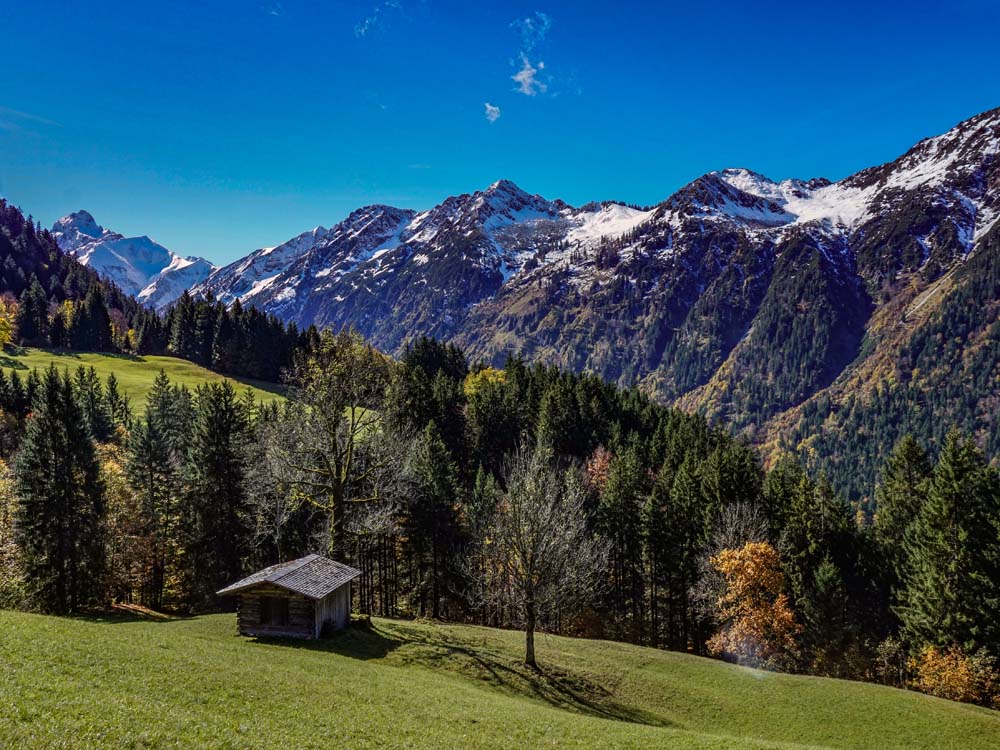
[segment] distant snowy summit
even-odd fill
[[[100,226],[89,212],[81,210],[61,218],[53,225],[52,232],[62,250],[73,256],[82,264],[91,268],[145,305],[161,310],[167,307],[179,297],[183,291],[203,282],[216,269],[208,260],[195,257],[181,257],[146,236],[129,238]]]
[[[53,230],[63,248],[147,304],[162,310],[186,290],[230,304],[237,300],[302,327],[356,328],[385,351],[399,352],[413,336],[428,335],[461,343],[473,356],[501,364],[509,354],[531,355],[630,382],[671,366],[694,347],[711,366],[752,328],[752,313],[761,307],[780,267],[810,257],[822,259],[822,290],[865,307],[850,295],[860,288],[868,296],[914,272],[931,279],[972,253],[1000,217],[1000,108],[966,120],[942,135],[923,140],[895,160],[834,182],[822,178],[775,181],[746,169],[727,169],[702,175],[654,206],[638,207],[611,200],[577,207],[525,191],[507,179],[475,192],[452,196],[423,212],[377,204],[359,208],[330,228],[319,226],[273,247],[263,247],[220,269],[198,258],[183,259],[146,237],[126,238],[101,227],[83,210],[58,221]],[[712,321],[724,321],[717,332],[698,329]],[[786,269],[791,278],[802,278],[801,269]]]

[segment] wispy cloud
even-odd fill
[[[0,106],[0,116],[4,116],[16,119],[33,122],[50,126],[61,126],[58,122],[36,115],[4,106]]]
[[[354,31],[356,37],[360,38],[364,38],[380,27],[385,23],[386,15],[391,12],[402,12],[403,8],[399,0],[386,0],[374,6],[371,12],[356,25]]]
[[[520,67],[511,77],[517,85],[515,90],[523,95],[534,96],[547,91],[549,76],[541,74],[545,69],[545,63],[534,55],[536,49],[546,38],[552,26],[552,19],[545,12],[537,11],[534,14],[511,22],[510,27],[516,30],[522,39],[516,62]],[[533,57],[538,62],[532,62]]]
[[[261,6],[261,11],[266,15],[278,17],[284,15],[285,11],[282,3],[277,0],[269,0],[262,5]]]
[[[520,70],[511,77],[518,85],[516,90],[525,95],[530,96],[534,96],[538,93],[544,93],[548,87],[546,83],[538,78],[540,71],[544,70],[545,64],[540,61],[537,66],[533,65],[526,56],[522,54],[521,58],[522,66]]]
[[[545,13],[536,11],[533,15],[511,22],[510,26],[518,30],[522,38],[522,53],[532,52],[536,46],[545,39],[552,25],[551,18]]]
[[[501,111],[500,107],[487,102],[484,103],[485,111],[485,117],[491,124],[497,121],[501,116]]]
[[[11,132],[29,129],[31,125],[41,125],[51,127],[61,127],[60,123],[54,121],[47,118],[23,111],[3,106],[0,106],[0,129]]]

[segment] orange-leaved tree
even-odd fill
[[[800,629],[784,592],[785,582],[778,553],[773,546],[765,542],[749,542],[739,549],[725,549],[711,558],[711,563],[722,579],[723,586],[717,601],[717,618],[721,627],[708,643],[709,650],[715,655],[755,666],[778,669],[792,662],[796,645],[796,636]]]
[[[980,704],[1000,709],[1000,673],[997,669],[996,662],[984,649],[971,655],[954,645],[947,649],[930,646],[925,647],[918,655],[910,660],[909,665],[916,676],[911,685],[920,691],[946,699]]]

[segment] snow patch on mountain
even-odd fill
[[[567,233],[566,238],[571,244],[581,244],[586,245],[600,241],[602,237],[617,238],[630,232],[650,218],[653,212],[641,210],[615,203],[604,204],[598,211],[574,214],[570,222],[576,225]]]
[[[900,249],[894,244],[878,247],[882,219],[898,215],[919,245],[926,262],[945,262],[969,251],[1000,217],[1000,200],[995,199],[1000,163],[1000,110],[966,121],[944,135],[921,142],[897,160],[833,183],[825,179],[775,181],[748,169],[728,169],[703,175],[648,211],[609,201],[576,207],[527,192],[503,179],[480,191],[449,197],[433,208],[418,212],[383,206],[362,207],[329,230],[319,227],[273,248],[261,249],[215,273],[195,291],[213,294],[228,303],[238,298],[300,325],[359,325],[367,330],[432,331],[447,335],[449,326],[437,327],[447,314],[457,320],[481,303],[504,296],[507,290],[574,288],[587,294],[613,284],[640,285],[635,268],[645,269],[644,283],[659,275],[681,278],[698,295],[718,270],[732,264],[753,264],[755,253],[763,258],[800,233],[829,260],[834,273],[853,274],[854,250],[863,245],[869,269],[894,268]],[[885,255],[885,264],[870,260]],[[750,273],[741,266],[736,275]]]
[[[141,302],[157,309],[162,309],[172,303],[184,290],[202,282],[215,267],[204,259],[193,257],[183,258],[146,236],[127,237],[100,226],[89,212],[81,210],[61,218],[53,225],[52,232],[61,249],[76,258],[80,263],[93,269],[127,293],[133,295]]]

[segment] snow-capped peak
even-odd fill
[[[491,184],[484,192],[489,193],[495,193],[500,192],[521,194],[528,195],[522,189],[513,182],[507,179],[499,179]]]
[[[64,251],[72,253],[83,244],[90,242],[103,236],[113,234],[99,225],[91,214],[84,210],[80,210],[63,217],[56,222],[51,231]]]
[[[99,225],[91,214],[85,210],[79,210],[68,215],[62,218],[57,221],[55,227],[62,231],[68,231],[73,230],[94,238],[98,237],[103,233],[104,229]]]
[[[100,226],[89,212],[80,210],[61,218],[53,225],[52,232],[61,249],[114,283],[125,292],[154,307],[161,308],[170,304],[187,288],[205,279],[214,267],[209,262],[199,258],[184,258],[174,253],[145,235],[129,238]]]

